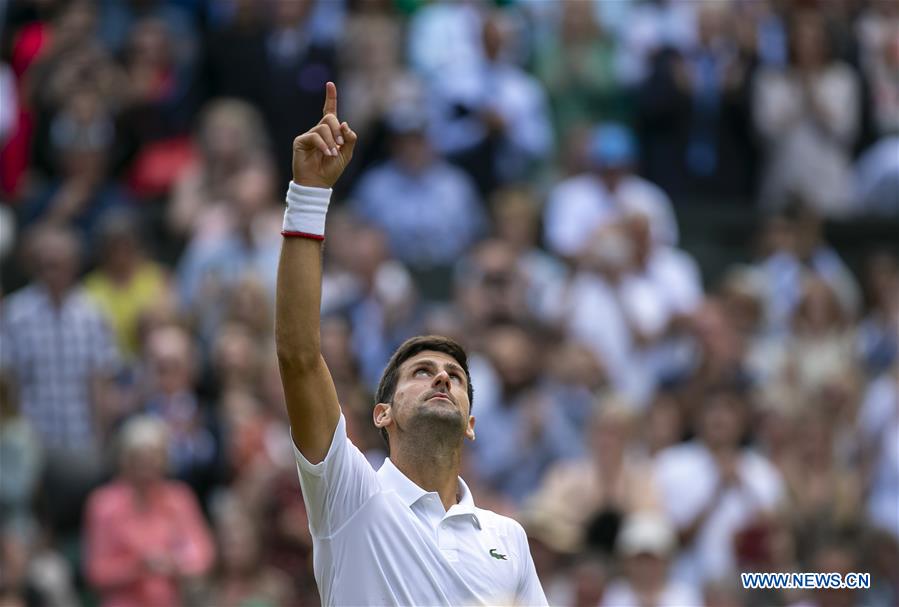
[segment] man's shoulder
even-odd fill
[[[525,530],[521,523],[512,517],[500,514],[490,510],[476,507],[475,511],[482,527],[493,529],[502,535],[511,535],[527,543],[527,535]]]
[[[34,285],[28,285],[13,292],[6,298],[3,306],[4,310],[4,314],[9,315],[9,320],[13,320],[13,316],[19,316],[30,312],[34,312],[34,305],[41,297],[39,289]]]

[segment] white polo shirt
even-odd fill
[[[476,507],[466,484],[459,478],[461,500],[446,512],[437,493],[424,491],[396,468],[388,458],[377,473],[346,434],[345,419],[342,413],[324,461],[314,465],[294,448],[313,541],[314,570],[323,605],[547,605],[521,525],[514,520]]]

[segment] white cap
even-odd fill
[[[674,529],[670,523],[659,514],[647,512],[640,512],[631,515],[626,519],[617,539],[617,548],[620,553],[626,556],[649,553],[661,557],[666,557],[675,549],[676,539]]]

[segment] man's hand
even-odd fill
[[[336,115],[337,109],[337,93],[335,84],[329,81],[326,85],[326,97],[323,110],[323,117],[317,125],[305,133],[295,138],[293,145],[293,181],[299,185],[311,187],[332,188],[352,158],[357,137],[346,122],[340,123]]]

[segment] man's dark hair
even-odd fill
[[[463,348],[455,341],[446,337],[434,335],[412,337],[402,343],[389,360],[382,374],[375,396],[375,403],[385,403],[392,404],[399,378],[399,368],[407,360],[424,351],[434,351],[444,353],[452,357],[464,370],[470,407],[473,406],[473,388],[467,362],[467,355]],[[380,428],[381,435],[387,445],[389,455],[389,442],[386,428]]]

